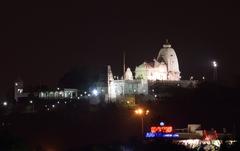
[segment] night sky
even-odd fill
[[[159,1],[156,3],[148,1],[142,2],[138,1],[134,2],[112,1],[88,1],[85,3],[78,1],[33,1],[11,1],[1,4],[0,47],[1,53],[0,58],[1,80],[0,91],[5,92],[19,76],[28,84],[34,85],[43,84],[54,86],[65,73],[76,66],[105,66],[111,63],[114,73],[118,74],[122,73],[122,52],[126,51],[126,61],[127,65],[133,68],[145,61],[152,61],[152,59],[157,57],[158,52],[167,38],[177,53],[182,74],[183,79],[189,79],[190,74],[199,77],[203,75],[210,79],[212,70],[210,66],[210,61],[215,58],[219,64],[219,68],[218,73],[221,80],[231,80],[238,75],[240,75],[239,64],[240,22],[239,18],[238,5],[228,1],[224,3],[191,3]]]

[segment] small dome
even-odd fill
[[[125,73],[125,80],[133,80],[133,75],[130,68],[128,67]]]

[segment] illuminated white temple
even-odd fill
[[[127,68],[127,69],[124,73],[123,79],[119,80],[120,79],[114,79],[113,76],[110,66],[108,66],[108,96],[110,100],[113,100],[120,97],[131,94],[141,94],[145,95],[148,94],[149,86],[159,81],[160,82],[164,82],[165,86],[166,84],[180,86],[181,81],[179,80],[181,79],[177,56],[174,50],[171,46],[167,41],[160,50],[158,54],[157,59],[153,59],[153,62],[148,63],[144,62],[140,65],[135,68],[135,77],[133,74],[130,68]],[[125,70],[125,66],[124,64],[124,68]]]
[[[109,102],[122,101],[126,101],[126,99],[132,99],[144,101],[154,100],[158,98],[168,98],[170,95],[169,91],[164,91],[168,88],[178,87],[179,88],[193,88],[197,87],[198,81],[191,78],[188,80],[181,80],[180,72],[179,68],[178,59],[175,51],[167,41],[160,50],[157,57],[151,62],[144,62],[136,67],[134,71],[129,68],[125,69],[125,55],[123,55],[123,72],[122,78],[113,75],[110,64],[107,68],[107,87],[105,81],[101,83],[97,81],[93,85],[94,89],[89,87],[90,92],[86,92],[89,90],[84,90],[84,94],[81,90],[69,88],[64,88],[40,89],[33,93],[24,88],[23,81],[19,80],[14,83],[14,97],[16,101],[23,100],[30,100],[29,96],[34,96],[39,99],[49,100],[58,99],[56,100],[73,99],[87,99],[94,103],[99,102],[99,98],[103,96],[104,100]]]
[[[144,62],[144,63],[136,67],[135,72],[135,77],[136,79],[153,80],[151,81],[160,80],[164,80],[177,81],[181,79],[180,74],[177,56],[173,48],[171,48],[171,46],[168,42],[162,46],[164,47],[162,48],[161,48],[158,54],[157,59],[158,60],[154,59],[153,62],[148,63]]]

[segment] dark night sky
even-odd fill
[[[14,80],[20,77],[28,84],[36,85],[42,83],[50,85],[55,85],[61,76],[75,66],[88,65],[104,65],[111,64],[114,72],[121,73],[122,51],[126,51],[127,57],[127,65],[133,67],[145,61],[151,61],[156,55],[167,37],[177,53],[183,78],[186,79],[191,75],[201,76],[202,75],[210,76],[210,63],[211,59],[215,59],[220,63],[219,72],[219,77],[224,80],[232,78],[240,73],[238,60],[239,55],[240,31],[239,29],[240,25],[238,6],[230,1],[225,1],[228,3],[185,3],[181,2],[175,3],[169,3],[165,1],[159,1],[156,3],[148,1],[144,2],[131,2],[115,1],[109,2],[97,1],[99,2],[90,1],[83,3],[76,1],[41,1],[37,2],[27,1],[10,1],[2,5],[1,13],[0,46],[1,53],[0,58],[1,80],[0,91],[6,91]]]

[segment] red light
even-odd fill
[[[159,127],[161,126],[156,127],[152,126],[154,127],[151,127],[151,132],[154,133],[160,132],[163,133],[171,133],[173,130],[172,126],[165,126]]]
[[[205,140],[211,140],[218,139],[218,135],[216,131],[208,131],[204,130],[203,137]]]
[[[158,127],[151,127],[151,131],[152,133],[156,133],[158,131]]]

